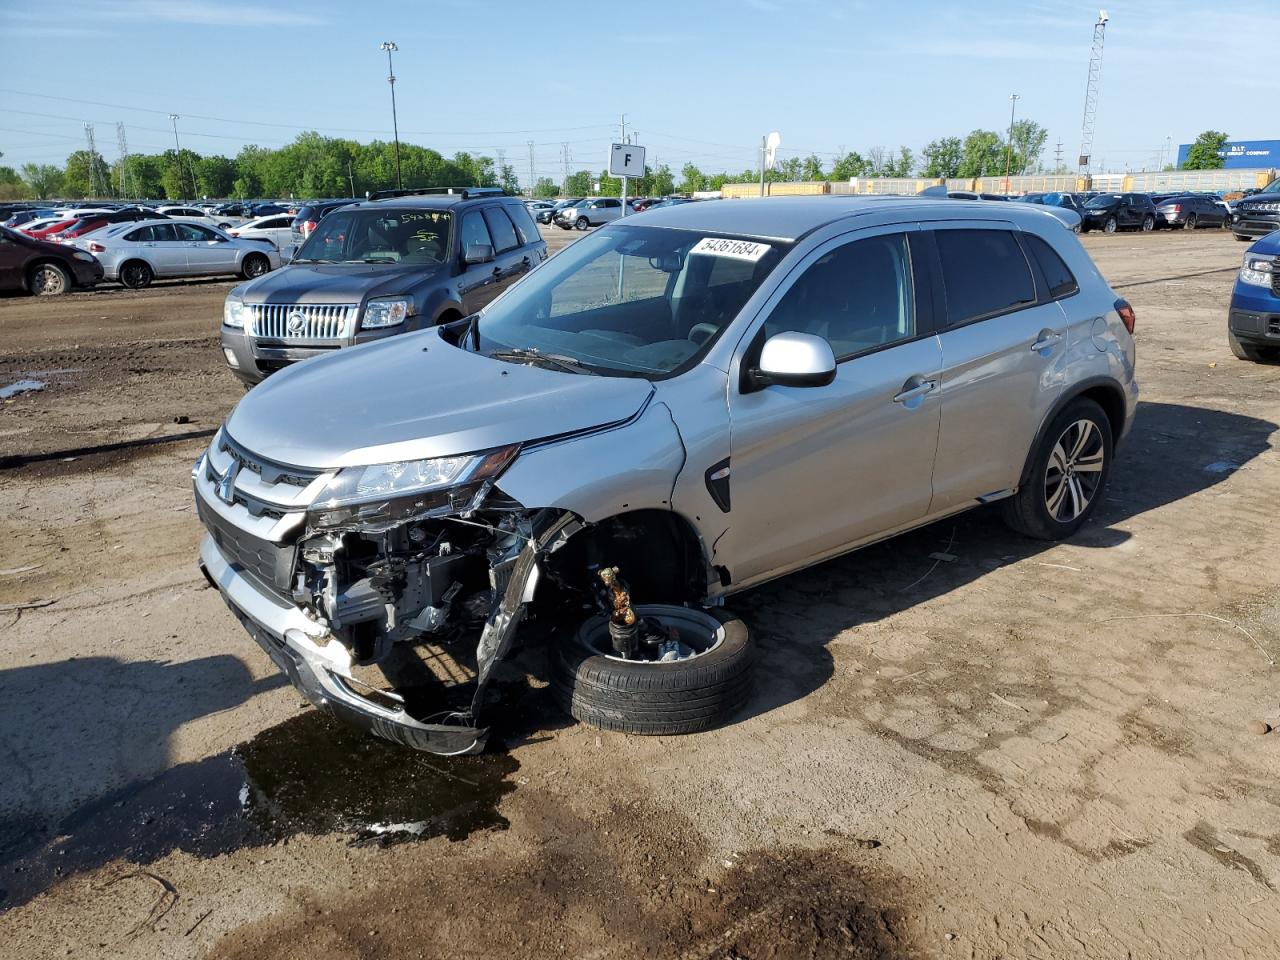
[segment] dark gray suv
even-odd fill
[[[545,243],[523,203],[495,188],[475,188],[446,193],[434,192],[350,204],[323,218],[287,267],[234,288],[226,297],[220,343],[232,372],[249,386],[288,364],[338,349],[440,324],[474,313],[548,257]]]

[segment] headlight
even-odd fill
[[[1271,286],[1274,267],[1274,260],[1264,258],[1257,254],[1250,254],[1246,253],[1239,277],[1242,283],[1263,286]]]
[[[451,510],[464,509],[485,481],[496,478],[513,460],[520,447],[514,445],[474,454],[410,461],[404,461],[341,469],[326,486],[313,506],[313,520],[319,528],[333,527],[356,523],[372,523],[401,520],[443,508]]]
[[[86,252],[81,251],[77,251],[72,254],[74,259],[86,262],[92,262],[94,258]]]
[[[361,323],[362,329],[382,328],[394,326],[403,322],[410,313],[411,304],[409,300],[400,298],[390,298],[370,301],[365,307]]]
[[[223,322],[225,326],[236,328],[244,328],[245,305],[241,299],[228,296],[224,304],[224,313]]]

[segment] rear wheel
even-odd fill
[[[50,262],[37,264],[31,271],[28,277],[28,289],[33,295],[40,296],[60,295],[66,293],[71,287],[71,279],[66,270],[58,264]]]
[[[1197,225],[1197,218],[1195,214],[1190,214],[1184,223],[1184,230],[1195,230]]]
[[[248,279],[253,279],[261,276],[270,270],[270,262],[266,256],[259,254],[248,254],[242,263],[242,276]]]
[[[624,660],[613,651],[608,619],[603,614],[588,619],[574,634],[562,640],[556,650],[553,669],[553,691],[559,704],[577,720],[605,729],[639,735],[671,735],[697,732],[717,725],[742,708],[750,694],[753,654],[752,640],[745,622],[722,610],[704,610],[662,603],[635,606],[636,615],[672,633],[672,648],[663,660]]]
[[[1228,329],[1228,343],[1232,353],[1238,359],[1256,362],[1264,362],[1277,359],[1280,354],[1280,350],[1271,347],[1259,346],[1241,340]]]
[[[576,230],[583,231],[589,229],[590,224],[587,218],[584,216],[578,218],[575,223]]]
[[[1141,230],[1145,232],[1149,232],[1153,230],[1155,225],[1155,221],[1153,216],[1149,215],[1142,220],[1141,226]]]
[[[1109,474],[1113,450],[1113,440],[1110,423],[1103,409],[1091,399],[1080,397],[1069,403],[1053,420],[1039,442],[1027,480],[1013,497],[1003,501],[1004,520],[1015,530],[1036,539],[1059,540],[1074,534],[1088,519],[1100,500]]]
[[[120,281],[124,286],[134,289],[141,289],[149,287],[155,275],[149,265],[141,261],[129,261],[120,268]]]

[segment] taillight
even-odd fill
[[[1172,211],[1175,213],[1179,213],[1183,210],[1180,204],[1172,204]]]
[[[1136,323],[1136,315],[1134,310],[1130,304],[1122,298],[1116,300],[1114,307],[1126,329],[1132,336]]]
[[[308,220],[301,224],[299,229],[301,234],[304,238],[308,237],[318,225],[317,221]]]
[[[96,242],[90,242],[88,245],[89,252],[94,253],[105,253],[107,248],[103,245]]]

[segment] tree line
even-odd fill
[[[18,169],[0,164],[0,199],[113,197],[127,199],[256,198],[265,197],[298,198],[355,196],[396,185],[395,144],[381,140],[365,143],[308,132],[279,149],[247,145],[234,158],[218,155],[205,156],[187,149],[132,155],[112,163],[86,150],[73,151],[63,165],[25,164]],[[996,131],[977,129],[962,137],[941,137],[926,144],[918,155],[908,148],[843,151],[824,160],[816,154],[786,157],[765,174],[768,182],[842,180],[858,177],[973,178],[1039,172],[1048,132],[1034,120],[1024,119],[1013,124],[1011,141]],[[514,194],[522,190],[515,168],[488,156],[459,152],[449,158],[430,148],[404,142],[400,146],[401,177],[406,187],[500,186]],[[628,185],[630,194],[662,195],[718,189],[726,183],[758,182],[759,169],[711,172],[687,162],[677,173],[664,163]],[[535,181],[532,192],[535,197],[620,195],[621,182],[602,171],[581,170],[571,173],[562,184],[547,176]],[[1198,138],[1183,166],[1190,169],[1222,166],[1218,152],[1227,140],[1226,134],[1208,130]]]

